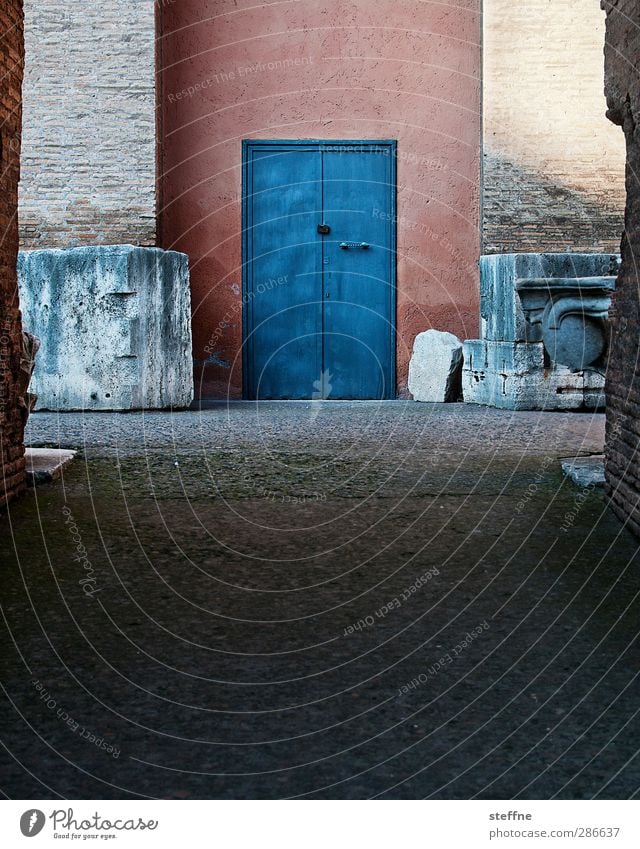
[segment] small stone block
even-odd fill
[[[461,373],[463,357],[463,343],[453,334],[431,329],[416,336],[409,368],[408,387],[415,401],[426,402],[455,402],[461,398]]]
[[[604,455],[591,455],[593,456],[570,458],[561,460],[561,464],[564,474],[570,478],[575,485],[583,488],[589,486],[604,487],[605,483],[604,460]]]
[[[26,459],[26,470],[27,482],[29,486],[52,482],[61,476],[64,469],[75,457],[76,452],[72,450],[41,448],[27,448],[25,453]]]

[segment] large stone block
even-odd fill
[[[604,403],[603,393],[607,335],[606,318],[618,262],[616,254],[523,253],[484,256],[480,259],[482,340],[465,341],[465,365],[463,375],[464,401],[515,410],[550,410],[599,409]]]
[[[188,260],[185,254],[153,248],[142,248],[124,245],[85,247],[63,250],[39,250],[20,253],[18,265],[20,292],[25,327],[40,339],[41,343],[31,388],[38,397],[37,410],[104,410],[153,409],[188,406],[193,397],[191,323]]]
[[[531,327],[527,323],[520,298],[516,290],[516,281],[531,278],[576,278],[597,277],[617,272],[617,256],[613,254],[579,254],[567,253],[559,254],[549,253],[523,254],[503,254],[483,256],[480,260],[481,282],[481,308],[482,338],[491,341],[515,342],[524,341],[538,342],[541,338],[534,338]]]
[[[459,400],[461,393],[462,343],[454,334],[431,329],[416,336],[409,368],[408,387],[415,400],[425,402],[450,402]]]
[[[574,372],[567,368],[545,366],[543,343],[512,343],[471,340],[464,343],[463,393],[465,402],[490,406],[511,410],[561,410],[598,409],[604,405],[604,375],[595,371]]]

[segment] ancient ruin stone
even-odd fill
[[[483,256],[480,261],[482,340],[466,340],[464,351],[463,389],[465,402],[494,406],[514,410],[544,410],[597,409],[604,406],[604,374],[608,336],[606,317],[615,283],[614,273],[618,266],[618,256],[611,254],[521,254]]]
[[[189,274],[187,257],[179,252],[123,245],[110,245],[20,252],[18,265],[20,292],[25,325],[37,334],[42,343],[32,380],[33,390],[38,396],[38,410],[114,410],[176,408],[187,407],[193,398],[193,381]]]
[[[415,401],[430,402],[451,402],[461,400],[461,378],[463,355],[461,341],[453,334],[432,329],[419,334],[415,340],[409,369],[408,387]]]

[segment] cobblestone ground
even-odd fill
[[[27,436],[33,446],[77,447],[80,455],[61,481],[34,491],[0,518],[5,551],[1,583],[4,709],[3,792],[10,797],[313,798],[550,798],[629,797],[640,789],[638,645],[640,598],[637,542],[607,510],[601,490],[579,490],[562,476],[559,458],[602,451],[603,416],[503,412],[460,405],[316,403],[218,405],[201,412],[166,414],[33,415]]]

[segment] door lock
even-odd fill
[[[317,232],[322,235],[328,235],[331,231],[331,229],[329,225],[322,223],[317,225]]]

